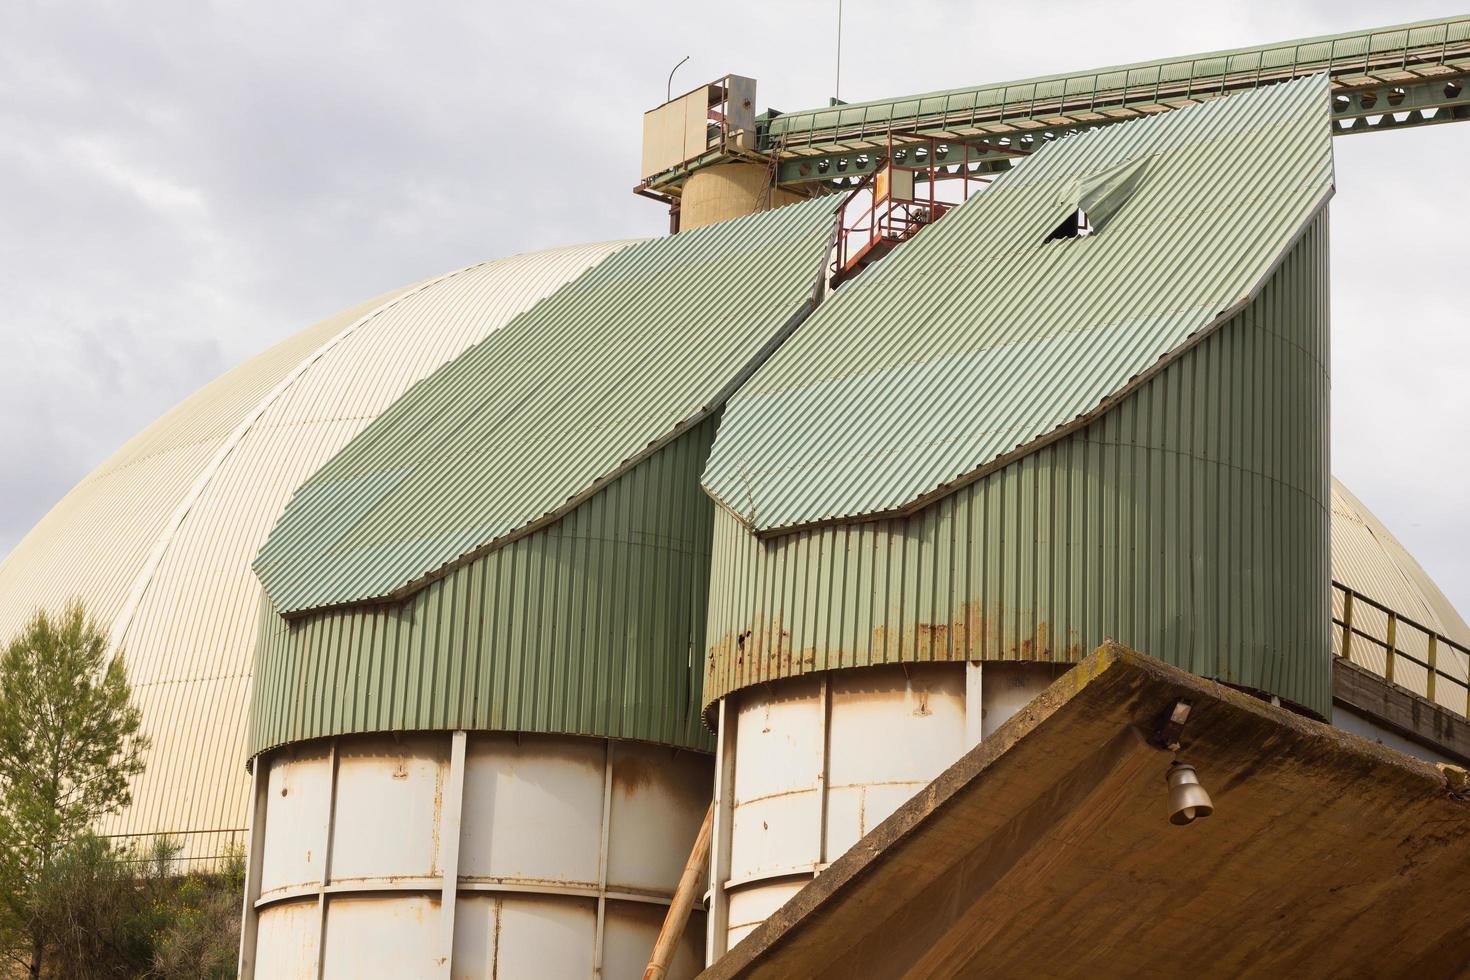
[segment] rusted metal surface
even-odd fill
[[[664,980],[668,975],[668,968],[675,951],[682,942],[701,879],[707,869],[714,811],[712,804],[704,818],[665,919],[643,975],[644,980]]]
[[[644,968],[708,802],[709,760],[697,754],[630,743],[542,736],[439,733],[423,735],[347,737],[290,747],[261,758],[264,819],[253,832],[264,859],[251,905],[258,917],[255,945],[243,958],[258,979],[336,976],[636,976]],[[669,977],[691,977],[699,965],[704,915],[697,911],[670,950]],[[452,907],[441,899],[452,882]]]
[[[936,661],[1074,661],[1108,637],[1149,649],[1195,673],[1279,696],[1325,717],[1330,711],[1327,309],[1327,224],[1319,214],[1251,303],[1086,427],[1057,439],[906,517],[826,525],[777,536],[756,536],[722,507],[716,514],[705,665],[706,719],[720,697],[754,685],[820,671]],[[816,468],[806,478],[813,489],[841,482],[841,475]],[[852,288],[877,290],[884,273],[875,269]],[[909,406],[895,403],[888,408],[898,418]]]
[[[717,830],[715,886],[727,912],[711,924],[710,948],[716,956],[737,942],[972,745],[967,734],[971,718],[980,719],[983,733],[991,733],[1049,683],[1056,673],[1049,665],[949,663],[850,671],[787,679],[732,695],[724,705],[721,744],[734,746],[719,763],[730,769],[728,818]],[[970,684],[969,673],[985,667],[983,689]]]
[[[1084,661],[900,808],[706,973],[706,978],[1055,976],[1062,977],[1214,976],[1461,976],[1470,948],[1470,805],[1435,767],[1111,644]],[[1184,829],[1167,824],[1162,775],[1173,757],[1143,737],[1164,710],[1182,698],[1193,706],[1179,758],[1196,766],[1217,807],[1213,817]]]

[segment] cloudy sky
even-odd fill
[[[72,484],[164,409],[230,366],[317,319],[396,285],[495,256],[572,242],[660,233],[666,222],[657,205],[629,193],[638,176],[641,111],[663,100],[666,71],[686,53],[675,91],[731,71],[758,78],[760,104],[791,110],[821,104],[833,93],[836,0],[650,6],[630,3],[183,2],[51,3],[15,0],[0,10],[0,554],[5,553]],[[1464,613],[1470,613],[1470,394],[1470,324],[1458,289],[1470,271],[1469,124],[1337,139],[1338,195],[1333,207],[1334,470],[1414,552]],[[1440,5],[1337,0],[1186,5],[1158,2],[992,4],[845,0],[841,97],[851,101],[1356,29],[1454,13]]]

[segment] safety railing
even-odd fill
[[[760,140],[761,151],[779,157],[778,184],[813,182],[850,186],[865,171],[861,159],[873,148],[928,136],[955,144],[985,138],[1000,153],[964,156],[969,165],[1000,174],[1011,165],[1004,153],[1009,147],[1036,148],[1071,131],[1118,122],[1306,75],[1325,73],[1332,78],[1334,134],[1470,120],[1470,18],[1459,18],[1080,73],[789,113],[771,119]]]
[[[1332,614],[1334,653],[1380,674],[1387,681],[1465,715],[1470,704],[1470,648],[1337,581],[1332,581]]]
[[[991,180],[990,176],[961,172],[959,180],[943,182],[938,179],[940,146],[937,140],[922,140],[896,149],[891,145],[870,160],[872,167],[839,204],[839,232],[830,271],[833,288],[860,272],[864,266],[932,224]]]
[[[1173,99],[1192,100],[1321,72],[1337,77],[1359,78],[1385,72],[1436,73],[1470,55],[1470,17],[1280,44],[1111,69],[868,103],[789,113],[772,120],[768,137],[770,148],[784,151],[889,138],[897,134],[971,129],[976,126],[1041,116],[1102,113],[1140,103],[1158,103]]]

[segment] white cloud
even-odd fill
[[[835,7],[830,1],[682,8],[676,17],[651,16],[647,4],[413,5],[398,3],[161,3],[5,4],[0,14],[0,402],[0,552],[6,551],[73,482],[145,424],[218,372],[322,316],[394,286],[488,257],[576,241],[661,233],[665,216],[628,192],[637,179],[641,112],[662,99],[668,69],[687,52],[675,89],[733,70],[759,79],[761,104],[790,109],[824,103],[834,84]],[[1336,140],[1340,192],[1334,204],[1334,468],[1403,539],[1462,608],[1470,612],[1470,523],[1462,487],[1470,486],[1470,417],[1457,375],[1470,358],[1470,334],[1456,288],[1465,271],[1463,161],[1470,158],[1470,124]],[[1253,3],[1188,7],[1156,0],[990,5],[933,0],[907,4],[896,30],[893,3],[846,0],[842,96],[852,100],[1079,69],[1441,15],[1431,4]]]

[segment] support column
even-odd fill
[[[981,742],[983,735],[983,665],[979,661],[966,662],[965,725],[964,748],[966,752]]]
[[[331,743],[329,764],[330,776],[330,786],[321,846],[322,861],[317,904],[317,944],[315,977],[320,980],[324,977],[325,946],[327,922],[327,887],[331,881],[331,855],[335,822],[335,804],[337,791],[339,754],[337,740],[333,739]]]
[[[603,962],[605,939],[608,863],[610,839],[610,823],[613,777],[613,742],[607,738],[604,742],[605,753],[604,768],[604,780],[598,866],[598,890],[594,944],[593,977],[603,976]]]
[[[465,775],[467,733],[461,729],[452,734],[450,766],[440,812],[440,859],[442,875],[440,909],[440,947],[442,951],[440,970],[442,976],[450,977],[452,969],[457,897],[459,876],[458,870]]]
[[[263,755],[255,760],[252,775],[252,816],[247,834],[246,874],[241,925],[241,938],[237,969],[238,980],[253,980],[255,973],[255,956],[258,937],[259,916],[255,904],[259,898],[261,888],[269,778],[266,761]]]
[[[733,783],[735,754],[737,713],[730,704],[727,696],[719,701],[715,769],[713,832],[710,856],[710,885],[707,921],[706,966],[711,965],[727,950],[728,928],[728,903],[725,887],[730,875],[730,840],[733,815]]]

